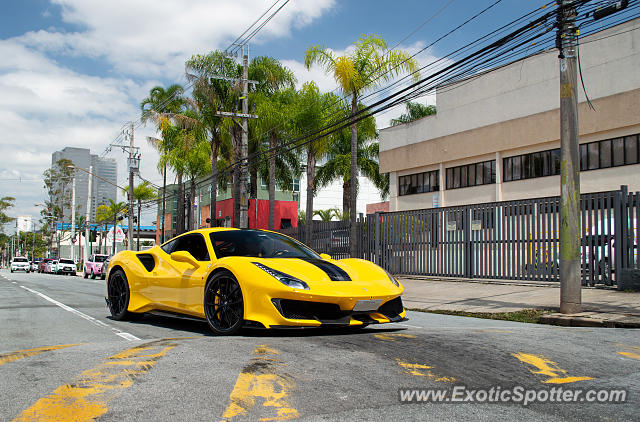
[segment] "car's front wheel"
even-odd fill
[[[216,274],[208,281],[205,289],[204,302],[205,315],[208,323],[212,331],[218,335],[231,335],[237,333],[242,327],[244,320],[244,305],[242,291],[238,282],[234,275],[229,272],[225,271]]]
[[[130,297],[130,291],[125,273],[120,269],[112,272],[112,273],[107,284],[108,302],[108,306],[112,316],[116,320],[123,320],[130,319],[134,314],[127,311]]]

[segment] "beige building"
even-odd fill
[[[410,123],[380,130],[380,172],[390,172],[390,210],[395,211],[560,195],[559,162],[560,134],[558,51],[553,49],[478,75],[441,89],[436,94],[437,114]],[[596,111],[589,108],[579,82],[579,123],[581,166],[581,192],[595,192],[619,189],[620,185],[629,185],[629,191],[640,191],[639,137],[640,131],[640,18],[580,39],[580,56],[585,87]]]

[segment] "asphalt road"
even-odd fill
[[[0,272],[0,420],[99,420],[103,421],[280,420],[298,418],[304,420],[421,420],[640,420],[640,335],[635,330],[554,327],[409,312],[410,321],[359,330],[319,330],[289,331],[247,330],[237,337],[212,337],[205,323],[149,315],[136,322],[112,321],[104,302],[104,282],[76,277]],[[520,387],[543,399],[552,390],[561,391],[617,389],[626,389],[626,402],[613,404],[581,401],[574,402],[505,403],[451,402],[453,391],[464,386],[476,400],[482,400],[482,390],[500,392]],[[446,390],[448,403],[400,403],[400,392],[402,388]],[[459,399],[469,398],[463,391]]]

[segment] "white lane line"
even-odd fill
[[[417,326],[408,324],[398,323],[396,325],[407,327],[413,328],[424,329],[424,327]]]
[[[32,293],[37,295],[46,300],[60,307],[65,310],[70,312],[98,326],[110,329],[117,335],[129,341],[140,340],[139,338],[129,333],[124,332],[103,322],[69,306],[62,303],[43,294],[39,292],[24,286],[20,285],[20,287]]]

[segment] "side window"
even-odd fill
[[[172,252],[176,251],[176,247],[179,239],[175,239],[161,246],[161,249],[166,253],[170,255]]]
[[[209,261],[210,259],[204,238],[200,233],[195,233],[182,236],[175,240],[177,243],[172,252],[181,251],[186,251],[190,253],[196,260],[201,261]]]

